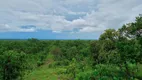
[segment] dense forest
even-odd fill
[[[142,80],[142,16],[137,16],[135,22],[124,24],[121,28],[117,30],[113,29],[109,29],[105,30],[103,34],[101,34],[99,39],[97,40],[40,40],[32,38],[33,39],[23,40],[0,40],[0,80]]]

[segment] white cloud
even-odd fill
[[[18,27],[13,27],[15,26],[12,27],[7,24],[0,24],[0,32],[5,32],[9,31],[10,32],[33,32],[37,31],[33,28],[26,28],[28,29],[24,28],[26,29]]]
[[[104,30],[108,28],[113,28],[118,29],[123,24],[130,21],[133,21],[138,14],[142,13],[142,1],[140,0],[59,0],[11,0],[4,0],[0,2],[0,32],[16,31],[23,32],[32,32],[40,30],[51,30],[58,33],[64,31],[69,31],[73,32],[75,30],[73,29],[78,29],[79,32],[99,32]],[[66,18],[72,18],[68,15],[76,16],[80,16],[80,17],[73,20],[69,20]],[[19,27],[21,26],[25,26],[32,25],[37,27],[32,27],[27,29],[25,28]],[[84,15],[83,17],[80,15]]]

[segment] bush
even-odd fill
[[[129,79],[125,76],[126,74],[124,66],[122,71],[118,66],[109,64],[99,64],[94,67],[96,68],[91,71],[83,72],[82,72],[78,74],[77,75],[76,80],[132,80],[137,79],[134,77],[134,73]],[[133,73],[136,69],[135,70],[135,65],[131,64],[129,64],[129,68],[133,71],[130,71]]]
[[[0,75],[0,80],[9,80],[22,79],[22,77],[24,74],[24,72],[26,68],[26,55],[23,53],[18,53],[14,51],[8,51],[4,52],[1,56],[0,54],[0,70],[1,72],[0,73],[1,77]]]

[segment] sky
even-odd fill
[[[121,27],[124,24],[134,21],[136,16],[137,16],[142,13],[142,0],[0,0],[0,39],[26,39],[30,38],[45,39],[98,39],[99,37],[104,31],[106,29],[112,28],[117,29]]]

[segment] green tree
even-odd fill
[[[50,53],[54,55],[54,59],[57,60],[61,60],[63,56],[63,52],[62,51],[59,47],[54,46],[50,49]]]
[[[119,59],[119,54],[117,53],[116,42],[117,42],[119,38],[119,34],[118,31],[117,31],[113,29],[109,29],[105,30],[105,32],[103,34],[102,33],[99,39],[101,44],[101,46],[99,52],[99,57],[98,58],[101,63],[107,63],[105,62],[109,63],[114,62],[112,63],[117,63]]]
[[[118,32],[114,29],[109,29],[105,30],[105,31],[102,35],[101,33],[99,40],[109,40],[114,41],[118,40],[119,36]]]
[[[93,61],[94,59],[93,65],[95,65],[99,63],[100,63],[99,60],[99,54],[101,53],[99,53],[101,46],[99,41],[94,41],[92,42],[91,42],[90,46],[90,50],[92,54],[91,57],[92,55]]]
[[[26,55],[23,53],[18,53],[14,51],[8,51],[4,52],[1,56],[0,54],[0,69],[1,73],[0,71],[1,79],[2,80],[11,80],[22,79],[22,77],[24,74],[24,72],[26,68]]]

